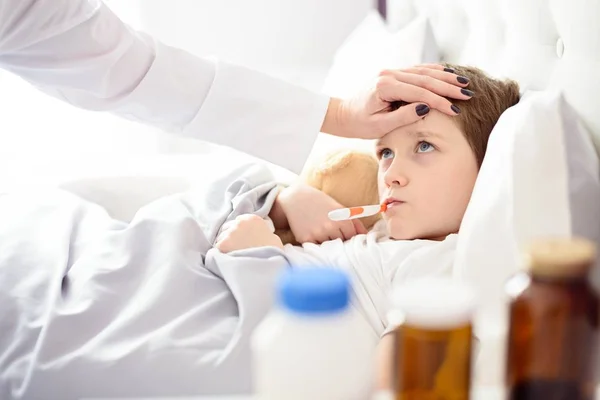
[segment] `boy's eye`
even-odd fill
[[[424,153],[433,151],[435,149],[433,145],[428,142],[424,141],[422,141],[418,143],[417,150],[418,153]]]
[[[393,157],[393,153],[389,148],[385,148],[379,151],[379,158],[384,159],[390,158]]]

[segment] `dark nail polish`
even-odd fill
[[[456,113],[456,114],[460,114],[461,111],[460,110],[456,105],[451,105],[451,107],[452,111]]]
[[[473,91],[466,89],[462,88],[464,89],[461,89],[461,93],[467,96],[472,97],[474,95]]]
[[[444,71],[447,72],[451,73],[455,73],[455,70],[452,68],[446,68],[448,67],[444,68]]]
[[[429,106],[428,106],[424,104],[419,104],[415,109],[418,116],[422,116],[428,113],[429,113],[430,109]]]
[[[462,84],[466,84],[469,83],[469,79],[466,77],[462,76],[458,76],[457,79],[458,82]]]

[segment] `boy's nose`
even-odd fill
[[[407,185],[409,181],[406,175],[406,174],[401,173],[398,171],[394,171],[391,167],[386,173],[386,183],[388,187],[395,186],[403,187]]]
[[[396,179],[392,180],[392,182],[390,186],[398,186],[402,187],[407,185],[408,184],[408,180],[404,177],[399,177]]]

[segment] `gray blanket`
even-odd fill
[[[241,214],[250,213],[266,217],[274,200],[276,183],[267,168],[254,164],[237,168],[186,193],[161,199],[143,207],[129,224],[114,220],[100,207],[65,192],[0,195],[0,399],[57,399],[66,400],[94,397],[172,396],[245,393],[251,390],[251,378],[249,345],[250,333],[272,305],[274,282],[279,272],[288,265],[283,252],[275,248],[264,248],[223,254],[212,248],[221,226]]]

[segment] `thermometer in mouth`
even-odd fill
[[[361,218],[371,216],[381,212],[385,212],[387,209],[387,204],[378,204],[376,205],[371,205],[355,207],[345,208],[334,210],[328,213],[328,217],[333,221],[340,221]]]

